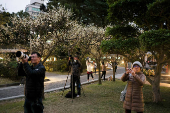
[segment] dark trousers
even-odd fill
[[[115,66],[115,73],[117,69],[117,66]]]
[[[131,113],[131,110],[125,109],[125,113]],[[144,113],[142,112],[136,112],[139,113]]]
[[[96,72],[96,68],[94,68],[95,74]]]
[[[37,101],[36,100],[32,100],[25,98],[24,109],[24,113],[43,113],[43,111],[44,107],[42,102],[42,98],[38,98],[38,99],[37,102],[38,100],[38,105],[40,106],[36,107],[34,105],[36,104],[33,104]]]
[[[93,74],[91,74],[93,73],[89,74],[87,72],[87,78],[89,81],[89,75],[91,75],[92,79],[93,78]]]
[[[80,83],[80,77],[78,76],[71,75],[70,87],[71,87],[71,93],[73,91],[73,95],[75,95],[75,82],[77,84],[77,93],[78,95],[81,95],[81,83]],[[72,87],[72,84],[73,84],[73,87]],[[72,83],[72,82],[74,82]],[[73,80],[72,80],[73,79]]]
[[[102,71],[101,79],[104,75],[104,81],[105,79],[106,71]]]

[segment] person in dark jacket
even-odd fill
[[[71,66],[71,81],[70,82],[71,92],[75,98],[76,95],[75,92],[75,82],[77,85],[77,96],[78,98],[81,94],[81,90],[80,75],[81,63],[80,62],[77,55],[75,55],[74,57],[74,61],[73,58],[72,60],[70,56],[69,59],[68,65]]]
[[[26,76],[25,93],[24,113],[43,113],[43,109],[44,107],[42,101],[42,95],[44,88],[44,84],[45,72],[46,70],[44,66],[40,63],[41,57],[41,55],[37,52],[33,52],[31,55],[31,61],[32,65],[31,67],[28,63],[28,58],[22,58],[22,61],[19,66],[18,71],[18,76]],[[36,106],[36,103],[38,103],[38,106]]]

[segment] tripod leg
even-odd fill
[[[71,82],[72,86],[72,91],[71,89],[72,95],[72,104],[73,102],[73,75],[71,75],[72,79],[71,81],[72,83]]]
[[[77,96],[80,95],[81,95],[81,88],[80,77],[78,75],[76,78],[77,91]]]
[[[66,84],[69,76],[69,71],[68,74],[64,87],[62,95],[63,96]]]

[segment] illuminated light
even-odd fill
[[[122,65],[124,62],[125,61],[122,61]]]
[[[91,66],[91,69],[93,69],[93,66]]]

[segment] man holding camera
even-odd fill
[[[72,56],[71,58],[70,56],[69,59],[68,65],[71,66],[71,80],[70,84],[72,96],[75,97],[76,96],[75,91],[75,82],[77,85],[77,96],[78,98],[81,94],[81,90],[80,75],[81,63],[80,62],[77,55],[75,55],[73,60]]]
[[[46,70],[44,66],[40,63],[41,57],[41,55],[37,52],[33,52],[31,55],[31,61],[32,65],[31,67],[28,63],[28,58],[23,57],[22,60],[22,61],[19,66],[18,73],[19,76],[26,76],[25,93],[25,98],[24,109],[24,113],[43,113],[44,105],[43,107],[42,99],[42,95],[44,88],[44,84],[45,72]]]

